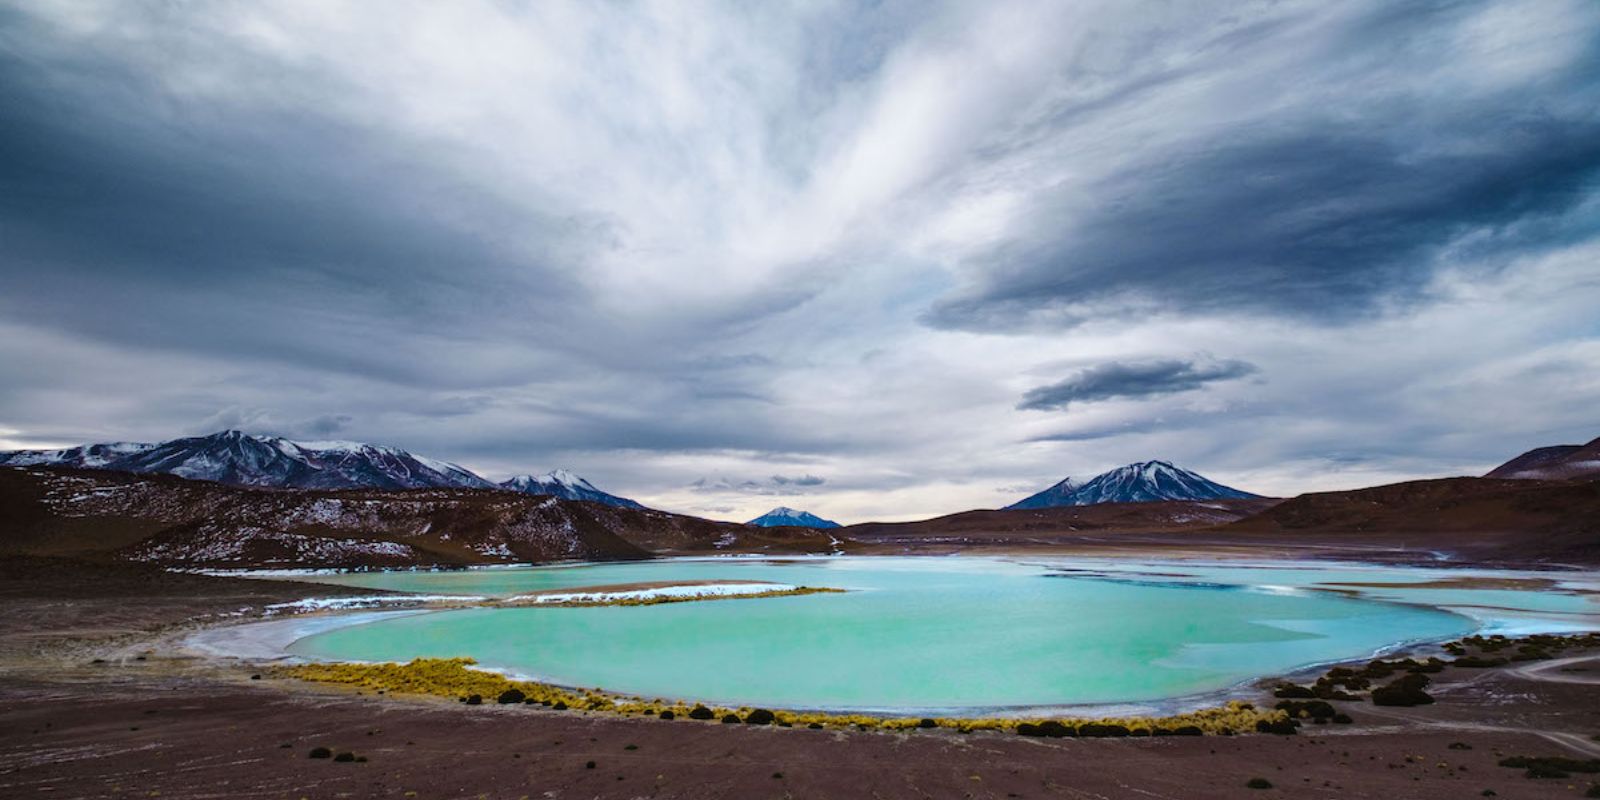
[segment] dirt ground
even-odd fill
[[[1447,669],[1429,690],[1440,702],[1418,708],[1377,708],[1367,703],[1337,703],[1357,721],[1351,725],[1305,725],[1301,735],[1134,739],[1038,739],[1000,733],[823,731],[605,715],[521,706],[468,706],[435,699],[372,695],[271,679],[251,680],[258,670],[181,656],[162,642],[203,618],[216,622],[244,607],[293,600],[306,586],[209,578],[163,585],[127,575],[86,584],[66,570],[55,581],[8,580],[0,599],[0,798],[649,798],[1164,798],[1313,797],[1346,798],[1582,797],[1600,774],[1536,780],[1496,763],[1511,755],[1600,757],[1600,653],[1509,669]],[[348,762],[307,757],[316,746],[366,759]],[[1247,789],[1251,778],[1265,779],[1273,788]]]

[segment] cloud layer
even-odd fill
[[[1135,460],[1166,457],[1253,492],[1282,493],[1482,469],[1533,445],[1594,438],[1600,356],[1600,6],[1586,0],[1385,2],[804,4],[388,3],[380,16],[364,3],[0,3],[0,447],[161,438],[222,427],[390,442],[499,476],[569,466],[609,490],[671,509],[747,519],[783,497],[831,519],[900,519],[997,504],[995,488],[1039,486]]]

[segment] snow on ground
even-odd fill
[[[524,602],[540,604],[561,603],[603,603],[661,598],[702,598],[736,596],[793,591],[800,588],[794,585],[765,583],[709,584],[659,587],[644,589],[608,592],[573,592],[526,595],[509,598],[507,602]]]
[[[368,596],[321,598],[310,598],[297,601],[268,605],[264,612],[269,615],[281,613],[301,613],[322,610],[335,610],[380,607],[386,605],[424,603],[480,603],[486,601],[486,597],[478,596],[431,595],[378,595]]]

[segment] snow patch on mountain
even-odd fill
[[[542,476],[524,475],[516,476],[500,484],[501,488],[533,495],[548,495],[564,499],[594,502],[622,508],[645,509],[643,505],[633,500],[608,493],[599,489],[587,480],[568,470],[556,469]]]
[[[155,473],[236,485],[281,488],[337,489],[360,488],[494,488],[493,483],[457,465],[414,455],[398,448],[342,441],[297,442],[277,437],[247,434],[234,429],[211,434],[151,444],[124,442],[86,445],[62,450],[0,452],[0,466],[25,466],[48,465],[149,474]]]

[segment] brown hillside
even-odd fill
[[[719,546],[737,546],[745,527],[649,510],[637,510],[502,491],[466,489],[369,490],[277,490],[242,488],[165,476],[140,476],[112,472],[29,467],[0,469],[0,553],[137,561],[176,566],[213,567],[371,567],[643,558],[658,550],[714,550]]]

